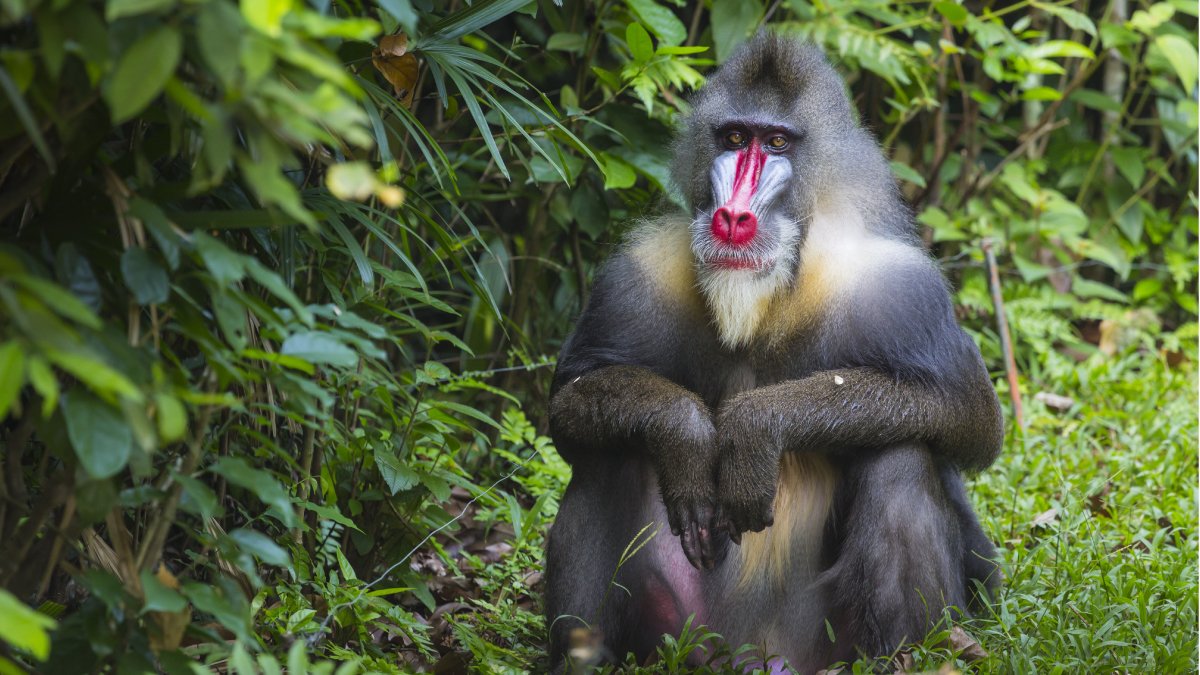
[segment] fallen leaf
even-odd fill
[[[1043,391],[1037,393],[1034,398],[1038,401],[1043,403],[1048,408],[1061,412],[1069,410],[1075,403],[1074,399],[1070,397]]]
[[[404,33],[385,36],[380,39],[378,48],[373,51],[372,62],[375,67],[393,87],[397,99],[404,107],[410,107],[414,99],[417,79],[419,74],[419,63],[417,57],[408,51],[407,46],[408,40]]]
[[[951,649],[959,653],[959,657],[968,662],[974,662],[986,658],[988,654],[977,641],[960,626],[954,626],[951,630],[947,641]]]
[[[1041,513],[1035,517],[1031,523],[1031,527],[1042,527],[1046,526],[1058,519],[1058,511],[1054,507]]]

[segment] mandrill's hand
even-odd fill
[[[646,437],[651,447],[661,494],[672,533],[680,537],[683,550],[690,563],[698,569],[713,569],[718,561],[723,539],[719,531],[716,501],[716,463],[717,455],[715,427],[707,410],[692,400],[682,399],[665,410],[661,411]]]
[[[781,444],[775,429],[757,413],[760,408],[748,394],[741,394],[724,406],[718,418],[717,427],[719,453],[718,468],[718,502],[721,515],[721,527],[726,530],[734,542],[740,544],[742,532],[760,532],[774,523],[774,502],[779,475]]]

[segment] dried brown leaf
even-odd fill
[[[407,51],[407,38],[403,33],[381,37],[377,50],[373,50],[372,61],[374,66],[392,86],[397,99],[404,107],[410,107],[414,99],[417,80],[419,75],[419,61],[415,55]]]
[[[947,641],[951,649],[959,653],[959,657],[968,663],[977,661],[987,657],[987,653],[977,641],[963,629],[959,626],[954,626],[951,630]]]

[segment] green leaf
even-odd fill
[[[87,304],[81,301],[68,291],[53,282],[33,276],[19,273],[11,278],[27,289],[40,300],[60,315],[75,322],[98,331],[102,326],[100,319]]]
[[[5,67],[0,67],[0,88],[7,98],[30,141],[46,163],[51,172],[56,171],[56,163],[54,155],[50,150],[37,119],[22,95],[20,89]]]
[[[234,86],[239,68],[239,50],[235,47],[241,43],[240,38],[244,23],[237,9],[225,0],[213,0],[204,4],[197,15],[197,26],[195,34],[200,54],[220,83],[227,90]]]
[[[934,4],[934,9],[945,18],[953,25],[957,27],[963,26],[970,15],[968,11],[961,5],[950,0],[943,0]]]
[[[160,394],[155,397],[156,407],[156,421],[160,442],[167,443],[175,442],[183,438],[187,429],[187,415],[186,410],[182,403],[175,397],[167,394]]]
[[[41,662],[48,658],[50,649],[50,631],[58,626],[55,620],[28,607],[5,589],[0,588],[0,639],[15,648],[28,653]]]
[[[144,395],[128,378],[93,356],[48,349],[46,353],[50,361],[83,382],[96,392],[104,394],[125,396],[136,402],[144,401]]]
[[[117,474],[127,465],[133,449],[133,432],[120,414],[113,408],[83,389],[74,388],[64,396],[63,404],[68,436],[83,469],[93,478],[106,478]]]
[[[247,24],[260,32],[272,37],[280,36],[283,17],[292,9],[292,0],[241,0],[241,13]]]
[[[121,270],[126,285],[132,292],[139,305],[161,304],[169,298],[170,285],[167,273],[145,249],[135,246],[126,250],[121,256]]]
[[[893,175],[900,179],[916,185],[923,188],[926,187],[926,182],[924,177],[905,163],[891,160],[890,164]]]
[[[316,331],[307,331],[293,334],[286,339],[280,349],[281,353],[300,358],[315,364],[326,364],[348,368],[354,367],[357,363],[358,358],[356,352],[330,334]]]
[[[1060,18],[1072,30],[1081,30],[1093,36],[1097,35],[1096,25],[1088,16],[1070,7],[1049,3],[1033,2],[1034,7]]]
[[[176,5],[175,0],[108,0],[105,12],[105,19],[110,22],[123,17],[168,9]]]
[[[233,529],[229,534],[230,538],[234,540],[242,550],[251,554],[267,564],[283,567],[290,565],[290,557],[286,550],[262,533],[246,528]]]
[[[622,189],[632,187],[636,182],[636,173],[633,167],[621,159],[606,153],[601,153],[604,160],[605,189]]]
[[[28,377],[31,384],[43,400],[42,411],[43,416],[48,418],[57,406],[60,392],[58,382],[49,365],[45,360],[37,356],[31,356],[27,364]]]
[[[245,274],[247,257],[232,251],[220,241],[204,233],[196,233],[193,237],[193,243],[217,284],[222,287],[227,287],[240,281]]]
[[[291,500],[287,492],[275,477],[266,471],[250,466],[245,459],[238,457],[223,457],[210,467],[211,471],[225,477],[230,482],[250,492],[259,498],[285,527],[290,528],[296,526],[296,518],[291,506]]]
[[[1022,92],[1021,97],[1023,100],[1036,101],[1051,101],[1060,99],[1062,95],[1060,91],[1054,88],[1046,86],[1037,86]]]
[[[1179,35],[1170,34],[1160,36],[1155,39],[1154,43],[1174,69],[1180,80],[1185,92],[1190,94],[1196,86],[1198,73],[1197,67],[1198,55],[1196,46]]]
[[[1049,40],[1031,48],[1027,53],[1028,57],[1032,59],[1061,58],[1076,58],[1095,59],[1095,54],[1090,48],[1077,42],[1066,40]]]
[[[586,44],[586,39],[582,34],[576,33],[556,33],[549,38],[546,44],[546,50],[552,50],[563,51],[576,54],[581,54]]]
[[[173,26],[167,25],[154,30],[141,38],[122,55],[104,92],[114,123],[121,123],[135,116],[157,97],[175,70],[182,54],[182,38]]]
[[[713,40],[717,62],[724,62],[736,47],[750,35],[763,17],[764,8],[760,0],[714,0],[711,18]]]
[[[644,25],[667,46],[676,46],[681,44],[687,39],[687,30],[683,23],[676,17],[672,11],[659,5],[653,0],[627,0],[628,6]]]
[[[650,36],[647,32],[640,24],[633,22],[628,25],[626,29],[626,40],[635,62],[639,64],[648,62],[654,55],[654,49]]]
[[[143,570],[140,574],[140,580],[144,595],[144,603],[140,613],[144,614],[149,611],[178,612],[184,609],[187,605],[186,599],[176,591],[162,583],[158,578],[156,574],[149,570]]]
[[[391,495],[395,495],[399,492],[410,489],[418,483],[419,477],[417,473],[398,459],[395,454],[386,449],[377,448],[374,453],[375,462],[382,478],[387,485]]]
[[[20,390],[25,380],[25,369],[23,365],[24,356],[20,344],[14,340],[0,345],[0,421],[5,419],[10,408],[16,400]]]

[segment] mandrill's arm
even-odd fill
[[[668,368],[669,350],[659,353],[659,348],[672,342],[652,333],[662,330],[662,311],[646,312],[637,289],[645,287],[631,261],[618,257],[602,273],[574,332],[565,345],[555,375],[549,410],[551,434],[564,458],[584,472],[591,461],[621,461],[623,455],[640,454],[648,458],[655,471],[672,532],[680,537],[684,552],[693,566],[711,569],[715,564],[712,539],[716,514],[716,435],[711,413],[698,395],[655,372]],[[645,321],[647,317],[657,317],[660,321]]]
[[[932,288],[921,303],[906,302],[903,296],[889,303],[858,302],[853,311],[829,322],[834,332],[823,336],[829,365],[846,364],[843,368],[831,367],[801,378],[747,391],[729,400],[721,409],[717,424],[721,457],[718,475],[719,500],[728,529],[736,539],[741,532],[761,530],[773,522],[772,508],[780,456],[784,451],[815,452],[835,455],[871,451],[906,443],[922,443],[937,459],[962,469],[982,469],[996,460],[1003,441],[1003,424],[998,401],[978,350],[954,322],[948,298],[940,285]]]

